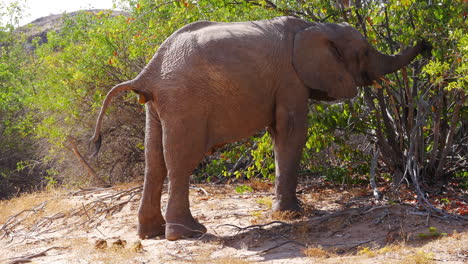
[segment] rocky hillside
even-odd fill
[[[83,12],[88,12],[96,14],[107,10],[97,9],[92,10],[82,10],[69,13],[57,14],[50,15],[45,17],[39,18],[24,26],[19,28],[18,31],[20,34],[23,33],[26,35],[28,45],[26,46],[29,50],[34,48],[31,44],[33,39],[40,37],[39,44],[47,43],[47,33],[51,31],[59,31],[63,26],[64,16],[73,17]],[[128,14],[126,12],[118,11],[112,11],[112,16],[124,15]]]

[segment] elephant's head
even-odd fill
[[[407,49],[396,55],[386,55],[379,52],[370,45],[358,30],[346,24],[330,24],[316,23],[311,26],[297,33],[294,40],[293,63],[295,69],[300,78],[307,87],[313,90],[310,98],[325,100],[335,100],[351,98],[357,94],[357,86],[369,85],[384,75],[396,71],[409,63],[420,53],[431,47],[423,41],[414,46]]]

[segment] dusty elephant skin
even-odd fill
[[[105,110],[114,96],[123,90],[132,90],[140,95],[140,102],[146,103],[145,172],[144,188],[139,211],[139,225],[138,234],[142,239],[164,234],[169,241],[201,234],[207,229],[192,217],[189,206],[189,176],[205,154],[215,147],[247,137],[266,127],[273,136],[276,169],[275,202],[273,211],[301,211],[295,192],[297,183],[297,172],[302,149],[306,141],[308,99],[331,101],[355,97],[357,93],[356,87],[370,84],[381,76],[395,71],[407,64],[420,53],[428,49],[427,43],[422,42],[393,56],[384,55],[375,50],[357,30],[346,24],[313,23],[293,17],[281,17],[269,20],[233,23],[197,22],[185,26],[174,33],[165,41],[143,71],[134,79],[115,86],[107,95],[99,115],[93,140],[97,144]],[[169,195],[166,215],[162,217],[160,197],[165,176],[169,177]]]

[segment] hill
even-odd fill
[[[28,24],[17,29],[17,32],[21,34],[25,34],[27,38],[27,43],[26,47],[29,49],[33,49],[32,43],[33,39],[39,38],[38,43],[40,44],[47,43],[47,33],[51,31],[60,31],[63,26],[63,19],[65,16],[70,17],[74,17],[81,13],[85,12],[97,14],[101,12],[111,12],[111,16],[126,15],[129,13],[118,11],[98,9],[91,9],[89,10],[81,10],[73,12],[60,14],[54,14],[36,19]]]

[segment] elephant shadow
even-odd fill
[[[221,243],[224,248],[236,249],[239,254],[235,257],[244,258],[248,260],[263,261],[283,259],[304,258],[311,256],[310,251],[313,257],[328,257],[355,254],[361,249],[367,247],[377,250],[391,244],[403,242],[410,247],[420,247],[439,237],[432,237],[428,227],[435,228],[439,234],[451,234],[462,233],[468,229],[465,221],[449,220],[431,216],[408,205],[390,205],[388,206],[366,206],[358,208],[350,208],[332,212],[318,211],[312,216],[306,216],[295,220],[275,221],[243,227],[227,224],[216,226],[210,232],[197,239],[207,243]],[[232,228],[231,234],[225,235],[218,235],[216,230],[220,231],[225,228]]]

